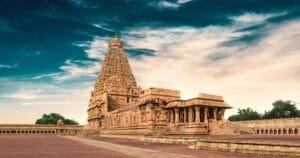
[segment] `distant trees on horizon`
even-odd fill
[[[56,125],[58,120],[61,120],[59,119],[63,120],[64,124],[67,125],[79,125],[79,123],[74,120],[70,119],[67,119],[63,116],[59,114],[55,113],[52,113],[48,114],[42,114],[44,115],[40,118],[36,120],[35,124],[54,124]]]
[[[260,114],[256,111],[250,108],[242,109],[238,109],[238,114],[234,115],[232,115],[227,119],[230,121],[236,121],[253,120],[270,119],[279,118],[283,118],[300,117],[300,112],[297,108],[295,103],[289,100],[285,101],[281,100],[278,100],[272,103],[273,107],[270,111],[265,111],[264,114]]]

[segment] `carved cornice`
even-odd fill
[[[172,101],[167,104],[166,108],[178,107],[182,107],[197,106],[203,106],[216,107],[227,108],[231,108],[228,104],[223,101],[219,101],[207,99],[199,98],[192,98],[194,99],[182,100],[178,100]]]

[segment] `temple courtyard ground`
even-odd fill
[[[101,157],[110,158],[116,158],[143,157],[148,158],[152,157],[163,158],[183,158],[185,157],[212,158],[216,157],[221,158],[228,158],[226,157],[235,158],[272,158],[281,157],[283,156],[238,153],[224,152],[189,149],[186,145],[143,142],[133,139],[99,137],[101,138],[91,139],[73,137],[49,136],[37,135],[28,136],[20,135],[10,136],[0,136],[0,158],[54,158],[97,158]],[[259,141],[265,141],[277,143],[299,144],[300,140],[300,137],[272,136],[223,136],[211,137],[207,136],[202,138],[209,139],[238,140]]]

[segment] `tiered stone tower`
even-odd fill
[[[119,38],[116,36],[110,40],[109,45],[109,49],[104,61],[101,71],[96,83],[94,91],[95,95],[101,95],[106,91],[109,95],[109,111],[113,110],[132,104],[132,102],[136,100],[137,95],[137,87],[135,79],[133,75],[126,55],[123,49],[122,43]]]
[[[94,122],[95,124],[99,124],[100,115],[111,111],[131,105],[138,100],[138,90],[136,82],[131,70],[128,60],[127,55],[125,54],[121,40],[116,36],[109,41],[109,49],[102,65],[101,71],[96,82],[94,90],[91,97],[89,108],[89,123]]]

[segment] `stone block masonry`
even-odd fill
[[[231,107],[225,102],[221,96],[201,93],[198,97],[186,100],[180,100],[180,91],[161,88],[155,88],[143,89],[137,86],[121,41],[118,37],[114,37],[108,42],[109,49],[107,53],[93,91],[92,91],[88,109],[88,120],[90,129],[95,130],[99,130],[100,134],[133,135],[188,135],[211,134],[217,134],[225,131],[230,133],[230,130],[225,130],[224,117],[224,111]]]
[[[205,140],[201,140],[203,141],[198,141],[190,142],[189,148],[205,150],[209,150],[222,151],[231,152],[252,153],[266,154],[283,155],[296,156],[300,156],[300,145],[289,145],[285,144],[267,143],[251,142],[231,141],[223,141]]]
[[[254,134],[261,135],[300,135],[300,118],[280,118],[278,119],[272,119],[260,120],[242,121],[232,122],[230,123],[237,126],[240,128],[246,128],[252,130],[253,135]]]

